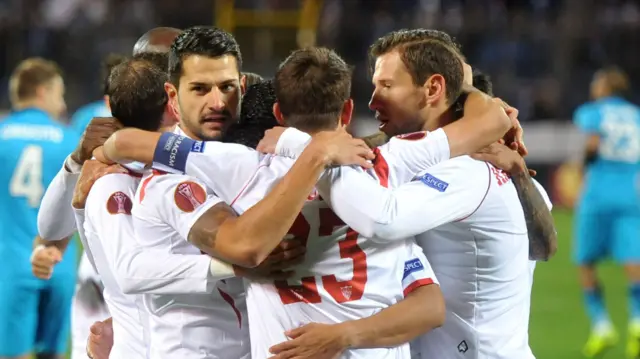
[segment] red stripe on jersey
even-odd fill
[[[491,187],[491,181],[492,183],[491,176],[492,172],[490,167],[488,163],[486,162],[485,161],[486,167],[487,165],[489,179],[488,182],[488,186],[486,191],[481,201],[475,209],[468,215],[455,221],[456,222],[458,222],[467,219],[477,211],[483,203],[486,198]]]
[[[376,157],[373,161],[373,168],[375,172],[379,179],[379,184],[386,188],[387,188],[389,184],[389,167],[387,162],[380,152],[379,148],[375,148],[373,151]]]
[[[241,190],[229,205],[231,206],[235,205],[234,204],[238,199],[245,191],[247,188],[249,184],[256,176],[259,170],[263,167],[268,166],[266,165],[260,165],[256,170],[250,179],[246,182],[244,186]]]
[[[417,288],[435,283],[433,279],[429,278],[423,278],[425,279],[420,279],[411,283],[408,287],[404,289],[403,293],[405,297],[412,292],[417,289]]]
[[[238,319],[239,326],[241,329],[242,321],[242,316],[240,312],[237,308],[235,304],[234,300],[230,295],[223,291],[219,288],[217,288],[221,296],[232,308],[236,315]]]
[[[153,177],[159,175],[163,175],[167,173],[162,171],[157,170],[153,169],[155,170],[152,170],[152,174],[143,181],[140,191],[140,202],[142,202],[143,201],[146,194],[146,188]]]

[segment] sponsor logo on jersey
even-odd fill
[[[465,340],[462,341],[462,342],[458,344],[457,348],[460,353],[466,353],[468,350],[469,349],[467,344]]]
[[[206,193],[202,186],[194,182],[190,181],[186,181],[177,185],[174,194],[174,199],[176,204],[178,208],[185,212],[192,212],[198,207],[205,202],[206,198]]]
[[[191,148],[191,152],[201,153],[204,151],[205,143],[204,141],[195,141],[192,146]]]
[[[403,280],[407,277],[412,273],[422,271],[424,268],[424,266],[419,258],[415,258],[413,259],[405,262],[404,269]]]
[[[419,131],[421,132],[416,132],[405,134],[403,134],[395,136],[396,138],[404,140],[409,140],[413,141],[420,140],[426,137],[428,132],[424,131]]]
[[[107,201],[106,208],[109,213],[113,215],[118,214],[124,214],[131,215],[132,205],[132,200],[125,193],[118,191],[110,195]]]
[[[423,176],[419,177],[419,180],[428,186],[440,192],[445,192],[448,187],[448,183],[437,178],[427,173],[426,172]]]

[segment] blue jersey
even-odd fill
[[[0,161],[4,169],[0,173],[0,243],[0,258],[2,258],[0,280],[5,276],[11,276],[13,281],[17,277],[36,281],[31,272],[29,259],[32,251],[33,240],[37,234],[37,215],[44,192],[62,166],[66,158],[78,145],[79,135],[73,130],[52,120],[45,112],[33,108],[14,112],[0,122]],[[75,259],[65,260],[66,264],[74,268]],[[74,256],[73,250],[68,250],[67,255]],[[65,269],[56,267],[57,272]]]
[[[578,108],[574,116],[575,123],[584,132],[590,134],[597,134],[600,138],[599,146],[596,160],[588,168],[583,191],[585,197],[609,203],[637,203],[637,175],[640,168],[640,108],[633,104],[619,97],[607,97],[594,102],[585,104]]]
[[[80,134],[82,134],[87,126],[94,117],[110,117],[111,113],[105,104],[104,100],[100,100],[88,104],[83,106],[77,110],[74,114],[71,119],[71,126]]]

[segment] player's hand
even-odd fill
[[[80,176],[76,184],[72,201],[72,206],[77,209],[84,209],[87,197],[95,181],[105,175],[112,173],[127,173],[127,170],[118,165],[107,165],[95,160],[90,160],[84,162]]]
[[[37,246],[32,253],[31,259],[32,271],[35,277],[46,280],[50,279],[55,265],[61,261],[63,254],[56,246]]]
[[[264,136],[259,143],[256,149],[260,152],[274,154],[276,149],[276,146],[282,134],[286,129],[286,127],[277,126],[266,131]]]
[[[285,237],[285,238],[258,267],[250,268],[234,267],[237,276],[256,279],[262,279],[281,280],[289,278],[294,272],[286,270],[303,262],[306,251],[306,247],[303,241],[299,239]]]
[[[122,126],[118,120],[112,117],[98,117],[93,118],[85,130],[82,136],[79,144],[75,151],[71,154],[71,158],[78,164],[82,164],[91,158],[94,149],[102,145],[110,136],[112,134],[122,127]]]
[[[363,140],[354,138],[346,131],[345,127],[342,127],[334,131],[326,131],[320,132],[314,135],[311,142],[305,151],[317,151],[323,154],[327,165],[357,165],[366,168],[370,168],[374,166],[369,161],[375,158],[373,151],[369,148]]]
[[[505,135],[503,139],[507,145],[518,151],[519,154],[524,157],[529,153],[524,143],[524,132],[518,119],[519,111],[515,108],[509,105],[505,102],[498,98],[495,98],[494,101],[500,103],[509,117],[512,124],[512,128]]]
[[[87,344],[87,354],[90,359],[108,359],[113,345],[113,329],[111,320],[95,322],[90,328],[90,333]]]
[[[514,150],[501,143],[494,143],[471,155],[474,159],[488,162],[495,166],[512,175],[519,174],[527,171],[530,175],[534,176],[536,172],[528,169],[523,157],[515,150],[515,146],[513,146]]]
[[[275,345],[270,348],[270,352],[275,355],[270,359],[288,359],[292,358],[299,359],[337,359],[348,347],[347,339],[348,337],[342,330],[343,326],[314,323],[311,323],[285,333],[291,340]]]

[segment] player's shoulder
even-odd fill
[[[95,211],[105,210],[112,214],[124,213],[125,214],[131,214],[134,194],[140,178],[132,174],[120,173],[113,173],[104,176],[95,181],[87,197],[85,209],[88,213],[95,213]]]
[[[398,135],[390,138],[388,140],[386,143],[380,145],[378,148],[383,151],[387,151],[392,152],[398,149],[403,148],[409,146],[414,146],[414,142],[421,142],[434,140],[440,134],[438,133],[444,130],[438,130],[433,132],[425,131],[421,131]]]
[[[143,178],[140,183],[137,189],[136,194],[137,201],[145,207],[153,207],[164,201],[174,200],[176,196],[184,195],[185,196],[194,196],[195,199],[202,200],[206,199],[208,189],[204,183],[196,178],[185,174],[171,174],[158,171],[154,171]]]
[[[596,113],[603,104],[604,103],[598,102],[586,102],[586,103],[579,105],[574,111],[574,116],[579,118],[580,117],[591,114]]]

